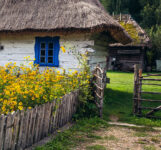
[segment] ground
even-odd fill
[[[79,146],[79,147],[73,149],[78,150],[120,150],[157,150],[161,149],[161,132],[157,131],[147,131],[143,132],[141,128],[133,128],[114,126],[114,127],[110,127],[106,129],[102,129],[99,131],[97,131],[93,134],[96,136],[100,138],[92,142],[84,144],[84,143]]]
[[[154,120],[143,118],[134,117],[132,113],[132,108],[133,100],[132,102],[133,92],[133,73],[111,72],[106,73],[111,78],[111,83],[107,85],[107,89],[105,91],[105,95],[103,116],[103,120],[96,117],[88,119],[82,119],[75,123],[75,125],[70,129],[62,133],[61,133],[47,144],[42,147],[35,148],[38,150],[161,150],[161,130],[154,130],[153,126],[161,127],[161,120]],[[143,125],[146,127],[135,127],[115,125],[109,125],[108,121],[118,122],[122,122],[131,123],[139,125]],[[150,91],[160,91],[161,87],[154,88],[147,86],[149,87],[144,87],[145,90]],[[160,96],[155,96],[148,95],[148,97],[156,99],[160,99]]]

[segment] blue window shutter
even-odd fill
[[[60,46],[59,41],[59,37],[56,37],[54,41],[54,49],[55,55],[54,60],[55,64],[54,65],[55,67],[59,67],[59,56]]]
[[[59,67],[59,49],[60,51],[59,37],[36,37],[35,40],[35,59],[34,64],[39,64],[41,66],[50,66]],[[47,62],[48,56],[48,43],[51,42],[55,45],[54,46],[53,53],[54,51],[53,60],[54,58],[53,63],[49,63]],[[40,49],[41,51],[40,45],[42,42],[46,44],[46,57],[45,55],[46,62],[44,63],[40,63]]]
[[[35,42],[35,59],[34,64],[39,64],[39,39],[40,38],[36,37]]]

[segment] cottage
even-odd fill
[[[76,60],[75,54],[89,52],[89,56],[88,61],[92,69],[98,62],[102,67],[106,67],[107,46],[111,43],[118,42],[125,44],[131,42],[131,39],[124,29],[120,25],[117,21],[116,21],[110,16],[108,14],[98,0],[28,0],[1,0],[0,3],[0,66],[4,66],[7,62],[16,62],[18,66],[24,62],[24,57],[29,56],[31,57],[31,61],[34,61],[35,64],[39,64],[41,68],[48,66],[69,69],[78,69],[79,64],[77,58]]]
[[[129,44],[124,45],[120,43],[110,44],[109,49],[109,54],[108,69],[111,70],[131,71],[133,71],[133,68],[134,64],[139,64],[145,71],[147,62],[146,56],[146,52],[147,50],[150,46],[150,40],[146,33],[131,16],[127,14],[123,15],[118,15],[114,16],[114,17],[124,28],[132,38],[133,40],[134,41]]]

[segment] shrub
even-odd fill
[[[30,109],[36,105],[40,105],[54,100],[59,100],[63,97],[62,96],[68,93],[77,89],[80,89],[80,93],[81,91],[84,97],[80,100],[85,102],[89,96],[90,92],[89,93],[90,87],[90,83],[89,81],[91,77],[89,71],[83,69],[80,72],[76,71],[72,72],[73,71],[69,71],[69,73],[66,73],[64,69],[60,71],[54,68],[47,68],[43,71],[41,72],[39,71],[39,67],[34,65],[30,63],[31,67],[27,67],[24,65],[22,65],[18,67],[15,63],[9,63],[4,67],[0,67],[0,114],[7,114],[10,112],[17,111],[15,110]]]

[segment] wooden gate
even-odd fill
[[[99,110],[99,114],[101,118],[102,117],[103,107],[104,92],[106,85],[106,69],[102,70],[104,69],[102,69],[98,66],[94,69],[93,73],[94,79],[93,77],[94,91],[95,102]]]
[[[159,92],[159,90],[161,91],[161,74],[154,74],[142,75],[142,69],[139,68],[139,65],[135,65],[134,70],[134,97],[133,95],[134,103],[134,107],[133,111],[135,115],[150,118],[160,118],[161,120],[161,112],[159,112],[161,109],[161,92]],[[150,89],[152,91],[146,91],[148,88],[148,90]],[[160,89],[158,88],[155,87],[160,87]],[[148,98],[151,97],[153,98]],[[157,113],[159,114],[156,114]]]

